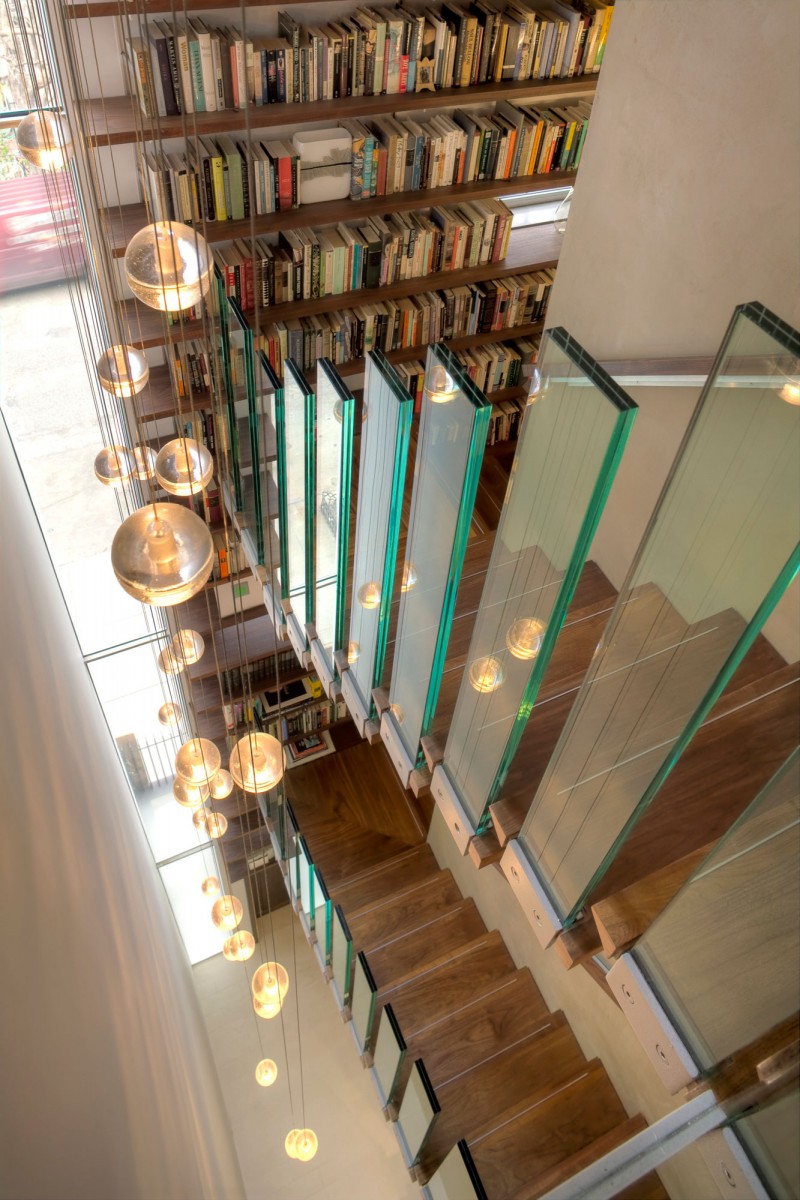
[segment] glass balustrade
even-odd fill
[[[398,1079],[407,1051],[405,1042],[390,1003],[383,1007],[376,1037],[373,1058],[373,1072],[384,1107],[393,1101]]]
[[[352,972],[353,954],[352,941],[344,914],[339,906],[335,905],[332,912],[331,925],[331,959],[332,981],[339,1006],[343,1009],[349,1006],[352,992]]]
[[[359,1049],[363,1053],[371,1048],[373,1027],[377,1000],[377,988],[369,968],[365,955],[359,951],[353,962],[353,973],[351,1011],[353,1029]]]
[[[226,436],[225,440],[228,470],[223,473],[222,486],[228,494],[228,509],[237,512],[241,506],[241,487],[238,462],[239,457],[238,438],[238,428],[235,407],[234,369],[231,345],[231,323],[233,319],[229,308],[225,285],[218,270],[215,266],[214,282],[219,316],[219,362],[222,373],[222,391],[224,395]]]
[[[436,708],[458,589],[466,551],[491,410],[491,406],[447,348],[440,345],[428,349],[418,444],[390,692],[390,709],[384,716],[382,734],[388,723],[411,768],[417,765],[421,738],[428,733]]]
[[[488,805],[497,798],[529,718],[583,567],[635,416],[636,406],[597,363],[561,328],[545,334],[539,358],[540,386],[530,395],[499,524],[441,767],[477,832],[483,832],[489,820]]]
[[[426,1200],[483,1200],[487,1200],[486,1194],[476,1170],[466,1143],[462,1140],[456,1144],[428,1182],[423,1192]]]
[[[796,402],[800,363],[800,337],[761,306],[748,304],[737,309],[682,445],[606,630],[520,833],[525,855],[559,921],[570,926],[716,701],[799,567],[800,411]]]
[[[777,1100],[770,1106],[742,1117],[732,1126],[766,1188],[768,1195],[776,1200],[793,1200],[800,1195],[800,1155],[798,1151],[798,1130],[800,1126],[800,1092],[796,1089]]]
[[[263,562],[263,533],[260,496],[257,473],[259,460],[254,350],[252,331],[233,298],[228,298],[226,302],[228,315],[228,333],[230,349],[232,406],[236,436],[238,491],[236,522],[248,563],[254,567]]]
[[[348,560],[354,412],[355,400],[328,360],[322,358],[317,365],[316,410],[316,495],[315,596],[314,626],[316,637],[311,649],[321,679],[330,686],[336,675],[334,653],[344,648],[345,618],[348,582]]]
[[[283,401],[283,426],[278,428],[279,457],[284,463],[286,498],[285,523],[281,530],[281,539],[286,543],[286,570],[281,575],[281,594],[292,607],[287,619],[290,638],[295,651],[301,660],[307,647],[306,624],[314,620],[314,558],[315,508],[308,498],[313,497],[315,442],[315,398],[312,390],[291,359],[286,359],[285,365]]]
[[[291,805],[287,799],[284,809],[284,819],[285,857],[287,865],[287,882],[290,899],[293,908],[297,909],[300,895],[300,882],[299,865],[300,843],[298,825]]]
[[[314,930],[315,906],[315,884],[313,866],[308,852],[308,848],[304,838],[300,835],[297,840],[297,870],[299,905],[298,912],[306,934],[310,937]]]
[[[365,722],[374,714],[372,690],[382,684],[399,535],[413,402],[393,367],[378,350],[367,356],[358,476],[358,503],[354,547],[352,591],[348,640],[345,650],[349,668],[343,674],[342,689],[349,710],[363,735]]]
[[[401,1144],[407,1165],[411,1166],[418,1162],[423,1149],[437,1118],[440,1108],[424,1067],[422,1060],[417,1060],[414,1064],[404,1093],[397,1119],[397,1125]]]
[[[333,906],[322,875],[318,868],[312,864],[313,877],[314,915],[314,929],[316,938],[317,950],[323,968],[330,967],[332,958]]]

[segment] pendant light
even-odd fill
[[[125,270],[127,281],[135,296],[150,307],[161,311],[176,312],[183,311],[197,305],[210,288],[213,271],[213,257],[205,239],[193,229],[179,222],[159,221],[140,229],[128,244],[125,255]]]
[[[174,781],[172,789],[174,798],[181,807],[193,809],[200,809],[209,796],[208,786],[204,783],[194,784],[187,781],[178,776]]]
[[[152,480],[155,476],[155,469],[156,455],[153,449],[149,446],[141,444],[137,444],[134,448],[133,452],[135,464],[135,473],[138,480],[143,481]]]
[[[205,642],[202,636],[194,630],[186,629],[175,634],[172,639],[172,650],[175,657],[179,662],[186,666],[197,663],[202,657],[205,649]]]
[[[318,1138],[312,1129],[292,1129],[285,1140],[285,1149],[288,1156],[304,1162],[310,1161],[316,1155],[318,1147]]]
[[[243,930],[235,933],[224,942],[222,952],[227,961],[244,962],[251,958],[255,950],[255,939],[249,931]]]
[[[36,111],[25,117],[16,128],[15,134],[18,148],[24,158],[37,168],[58,170],[63,168],[72,152],[72,145],[67,128],[59,114],[48,111]]]
[[[242,904],[235,895],[226,894],[219,897],[214,903],[211,910],[211,921],[219,929],[229,931],[235,930],[243,918],[243,911]]]
[[[475,690],[481,693],[491,693],[498,689],[503,682],[505,675],[503,665],[497,657],[488,656],[475,660],[470,666],[468,676],[470,684]]]
[[[224,768],[220,768],[210,782],[209,787],[211,799],[218,800],[224,799],[230,795],[233,790],[234,784],[232,776]]]
[[[181,720],[183,715],[182,711],[178,705],[171,702],[167,702],[158,709],[158,721],[164,726],[176,726]]]
[[[158,482],[170,495],[187,496],[203,491],[210,481],[213,473],[213,460],[207,448],[194,439],[183,437],[170,440],[159,450],[155,462],[155,474]]]
[[[179,748],[175,758],[175,768],[178,776],[191,784],[208,784],[220,768],[221,756],[216,744],[205,738],[196,737],[190,739]]]
[[[370,610],[379,606],[381,598],[381,592],[380,585],[374,581],[369,581],[361,586],[357,592],[357,598],[360,604],[366,609]]]
[[[200,591],[210,576],[215,556],[213,541],[207,525],[200,517],[181,505],[172,503],[155,503],[138,509],[121,524],[113,540],[111,551],[112,566],[118,581],[125,591],[136,599],[155,606],[171,606],[187,600]]]
[[[160,652],[158,656],[158,667],[164,674],[171,675],[176,675],[180,673],[184,670],[184,664],[177,659],[171,647],[164,647]]]
[[[255,1072],[255,1077],[258,1084],[263,1087],[271,1086],[276,1081],[278,1074],[278,1069],[276,1063],[270,1059],[262,1059],[257,1065]]]
[[[508,630],[506,637],[506,645],[510,653],[515,657],[521,660],[530,660],[536,657],[539,652],[546,627],[543,621],[536,618],[520,618],[513,623]]]
[[[289,988],[289,977],[284,967],[275,961],[268,961],[260,966],[253,975],[251,986],[255,1011],[261,1018],[270,1019],[279,1015]]]
[[[105,391],[119,398],[129,398],[143,390],[149,379],[150,369],[146,358],[142,352],[131,346],[117,345],[103,352],[98,359],[96,366],[99,382]]]
[[[251,794],[268,791],[275,786],[283,776],[285,767],[283,746],[274,736],[261,732],[251,732],[238,741],[231,754],[229,765],[230,772],[236,785]]]
[[[434,363],[427,373],[425,379],[424,395],[431,403],[440,404],[451,402],[459,393],[458,386],[441,363]]]
[[[94,469],[95,475],[99,482],[111,487],[119,487],[131,478],[136,469],[135,459],[126,447],[118,445],[110,445],[103,448],[96,456],[94,462]]]
[[[219,879],[214,876],[208,876],[201,882],[201,890],[204,895],[208,897],[213,897],[218,896],[221,892],[221,885]]]
[[[222,814],[214,812],[206,812],[204,821],[197,827],[204,829],[207,835],[211,839],[219,839],[223,837],[227,830],[228,826],[228,819]]]

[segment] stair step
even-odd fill
[[[462,900],[461,893],[449,870],[444,870],[431,877],[409,885],[356,912],[346,914],[348,924],[356,951],[385,944],[389,940],[428,924],[433,917]]]
[[[500,1112],[508,1122],[586,1071],[586,1059],[562,1013],[550,1014],[539,1032],[527,1035],[515,1045],[504,1048],[472,1069],[443,1079],[441,1071],[437,1078],[431,1078],[441,1110],[422,1155],[421,1167],[427,1179],[458,1140],[464,1137],[468,1142],[497,1127]]]
[[[485,926],[473,901],[467,898],[434,916],[427,922],[416,929],[369,950],[366,955],[372,975],[379,992],[417,974],[428,965],[457,950],[461,946],[485,933]]]
[[[578,1172],[596,1161],[647,1127],[647,1123],[641,1115],[637,1114],[615,1126],[607,1132],[589,1142],[577,1151],[537,1176],[519,1196],[517,1200],[535,1200],[574,1176]],[[476,1153],[479,1159],[482,1153],[480,1144],[476,1148]]]
[[[529,971],[525,968],[494,982],[484,992],[466,992],[449,1013],[412,1031],[397,1018],[407,1048],[407,1052],[397,1083],[395,1099],[401,1096],[414,1061],[421,1057],[435,1089],[436,1081],[472,1070],[501,1051],[518,1044],[526,1037],[558,1026],[561,1022],[553,1020]]]
[[[584,565],[573,596],[572,603],[568,612],[568,619],[571,619],[572,609],[596,608],[605,607],[609,603],[613,606],[617,596],[617,591],[595,561],[589,559]]]
[[[486,1192],[494,1200],[520,1200],[539,1194],[530,1190],[532,1182],[589,1144],[625,1122],[628,1118],[600,1061],[596,1059],[585,1064],[580,1073],[553,1086],[548,1093],[532,1098],[527,1108],[496,1113],[486,1124],[485,1130],[467,1140]]]
[[[380,869],[383,863],[394,858],[407,847],[395,839],[357,825],[338,823],[335,835],[328,836],[317,828],[306,834],[302,818],[300,818],[300,827],[304,834],[314,862],[321,872],[329,891],[333,893],[341,879],[350,877],[367,870]]]
[[[383,899],[389,892],[408,884],[416,883],[437,873],[439,866],[429,845],[423,842],[390,859],[348,878],[342,879],[331,892],[334,901],[348,913],[360,910],[369,904]]]

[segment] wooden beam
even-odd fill
[[[557,956],[564,967],[568,970],[601,952],[602,947],[598,931],[593,920],[586,918],[571,928],[563,931],[556,939],[554,944]]]
[[[592,916],[599,935],[603,953],[612,958],[628,949],[649,927],[713,848],[713,844],[708,844],[592,906]]]
[[[489,831],[482,835],[474,838],[469,843],[468,852],[470,859],[479,870],[499,862],[503,850],[493,832]]]
[[[489,809],[495,834],[501,847],[505,847],[508,841],[518,836],[522,826],[518,810],[506,801],[500,800],[491,805]]]
[[[444,745],[436,738],[431,736],[421,737],[421,746],[425,757],[428,770],[432,772],[434,768],[444,758]]]

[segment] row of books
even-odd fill
[[[236,575],[245,569],[246,563],[245,556],[240,544],[227,537],[224,531],[215,529],[212,533],[214,548],[214,561],[212,569],[212,577],[218,580],[227,579],[232,575]]]
[[[297,664],[293,650],[276,651],[268,657],[257,659],[250,663],[223,669],[221,673],[222,687],[225,694],[235,695],[242,692],[247,684],[251,686],[258,681],[276,678],[276,658],[278,672],[287,674],[296,670]]]
[[[519,436],[527,402],[524,397],[501,400],[494,404],[490,418],[486,445],[491,446],[503,442],[516,441]]]
[[[286,713],[281,719],[281,735],[284,742],[300,734],[323,729],[338,720],[344,719],[348,715],[346,705],[343,701],[335,702],[326,698],[299,706]]]
[[[258,336],[259,348],[265,352],[277,374],[282,376],[284,360],[289,356],[305,371],[311,371],[319,358],[325,357],[339,365],[361,358],[373,348],[386,352],[426,345],[437,341],[511,328],[543,320],[556,271],[549,269],[504,279],[446,289],[312,317],[292,319],[270,325]]]
[[[524,364],[535,363],[538,354],[539,340],[527,338],[505,343],[493,343],[458,352],[457,357],[474,384],[488,397],[504,389],[518,387],[522,382],[522,368]],[[415,412],[424,387],[425,365],[422,360],[398,365],[397,370],[415,401]]]
[[[217,259],[227,292],[245,310],[301,300],[325,297],[381,287],[401,281],[503,261],[506,255],[512,226],[511,211],[501,200],[485,200],[422,212],[396,213],[384,218],[376,216],[358,226],[343,223],[322,229],[303,228],[281,232],[277,247],[261,239],[255,241],[256,258],[252,257],[251,244],[241,239],[218,252]]]
[[[241,109],[250,104],[297,103],[475,85],[492,81],[566,78],[599,71],[613,14],[613,0],[551,0],[536,6],[517,0],[501,5],[490,0],[454,1],[417,12],[402,7],[364,7],[337,21],[304,29],[289,12],[278,13],[278,37],[254,37],[233,27],[210,28],[199,18],[171,23],[159,19],[146,25],[142,37],[130,37],[126,44],[134,88],[147,117]]]
[[[341,124],[352,136],[350,196],[353,200],[492,179],[508,179],[578,169],[591,109],[589,102],[546,108],[500,102],[491,113],[460,112],[418,123],[408,118],[380,117],[367,122],[346,121]],[[198,139],[196,150],[183,155],[150,150],[142,156],[143,182],[154,215],[161,220],[176,220],[192,225],[204,221],[240,220],[298,207],[300,160],[291,142],[274,139],[250,144],[225,136]]]

